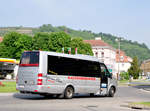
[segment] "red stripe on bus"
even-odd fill
[[[96,80],[96,78],[90,77],[72,77],[68,76],[68,79],[79,80]]]

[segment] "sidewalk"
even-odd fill
[[[134,82],[129,82],[129,84],[142,85],[150,85],[150,81],[132,81]]]

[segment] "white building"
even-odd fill
[[[117,73],[119,72],[119,74],[122,72],[127,72],[131,65],[132,59],[133,58],[131,58],[127,56],[126,56],[125,52],[124,52],[120,50],[120,54],[119,55],[119,51],[113,48],[113,47],[106,43],[99,37],[99,38],[94,39],[96,40],[84,40],[84,42],[91,44],[93,53],[94,53],[94,56],[98,58],[101,62],[105,63],[108,68],[110,72],[112,72],[115,77],[119,76],[118,75]],[[120,55],[120,59],[119,61],[119,57]]]
[[[125,52],[124,52],[120,50],[120,54],[119,55],[119,51],[117,49],[116,52],[116,59],[115,72],[120,74],[122,72],[127,72],[131,65],[132,59],[133,58],[131,58],[127,56],[126,56]],[[119,56],[120,56],[120,60],[119,61]]]
[[[116,49],[113,48],[113,47],[101,40],[100,36],[99,38],[97,38],[94,40],[84,40],[84,42],[91,44],[93,53],[94,53],[94,56],[98,58],[101,62],[105,63],[110,72],[113,72],[111,73],[115,74],[115,70],[116,58]]]

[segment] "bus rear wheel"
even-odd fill
[[[74,89],[73,88],[69,86],[69,87],[66,88],[64,93],[64,97],[67,99],[71,99],[72,98],[74,93]]]
[[[115,92],[115,88],[113,87],[112,86],[109,90],[108,97],[114,97]]]

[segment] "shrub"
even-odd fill
[[[128,72],[121,72],[120,74],[121,80],[129,80],[129,76],[130,77]]]

